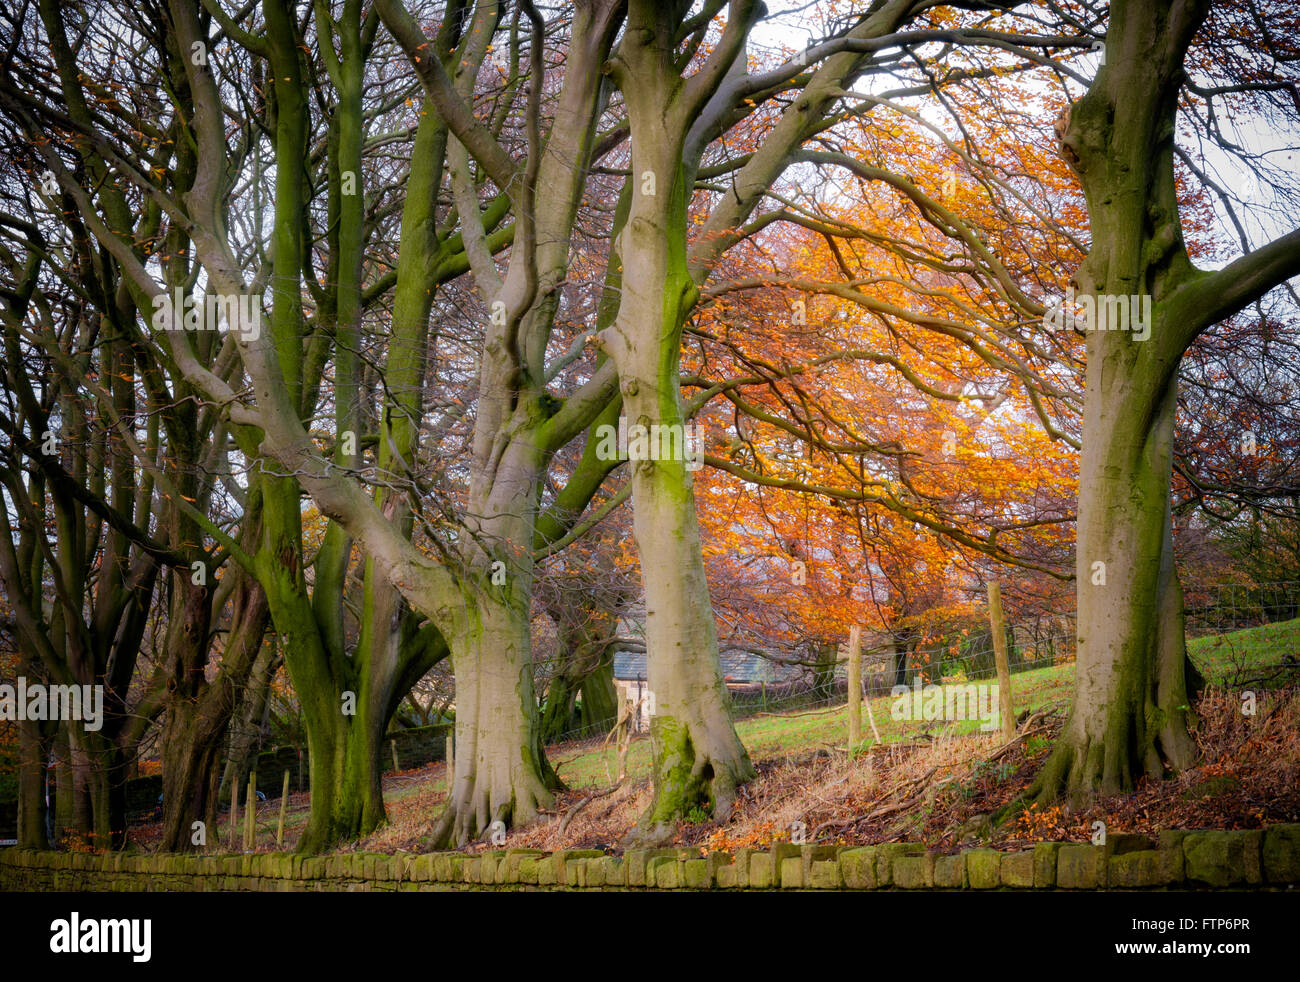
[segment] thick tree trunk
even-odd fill
[[[451,640],[456,676],[455,783],[446,809],[434,827],[433,838],[436,845],[463,845],[488,833],[494,821],[516,827],[531,821],[554,800],[546,782],[544,758],[540,754],[540,724],[534,693],[528,610],[523,601],[509,595],[504,601],[481,591],[466,597],[464,624],[458,626]]]
[[[110,724],[106,719],[103,730],[93,732],[80,729],[82,723],[72,723],[71,739],[75,770],[81,770],[85,781],[85,796],[89,814],[79,814],[82,830],[86,832],[93,849],[120,849],[126,844],[126,813],[125,784],[128,768],[125,757],[109,729]],[[83,763],[79,769],[75,764],[79,759]]]
[[[346,716],[341,712],[305,715],[312,805],[307,826],[297,845],[297,852],[317,855],[340,842],[353,841],[372,832],[385,821],[382,787],[382,739],[386,721],[377,720],[363,709],[363,701],[358,693],[356,716]]]
[[[821,646],[818,652],[819,658],[814,671],[813,689],[815,699],[830,701],[834,695],[835,673],[837,662],[837,645],[827,643]]]
[[[579,605],[571,609],[572,619],[566,619],[566,611],[559,611],[551,615],[560,620],[559,641],[559,667],[549,683],[541,718],[541,738],[543,745],[559,741],[572,735],[583,736],[610,730],[617,715],[617,695],[614,683],[612,646],[605,642],[616,618],[606,613],[596,616],[594,610]],[[581,705],[576,704],[580,694]]]
[[[189,851],[200,847],[194,841],[194,823],[202,821],[215,843],[215,802],[220,770],[220,758],[225,726],[210,716],[210,707],[197,700],[173,703],[164,726],[161,749],[165,764],[162,774],[164,824],[160,850],[166,852]]]
[[[214,685],[205,685],[193,699],[172,699],[163,731],[163,790],[164,812],[161,848],[165,851],[183,851],[201,848],[194,840],[194,821],[205,822],[209,845],[215,842],[219,788],[222,775],[221,756],[233,712],[245,713],[250,702],[263,705],[269,678],[262,677],[276,660],[271,647],[262,644],[270,616],[264,591],[250,583],[241,587],[242,595],[232,616],[232,629],[223,658],[223,673]],[[227,787],[242,786],[237,776]],[[260,685],[261,701],[256,697]]]
[[[539,725],[541,730],[540,738],[543,744],[559,742],[570,734],[574,728],[575,704],[578,691],[578,686],[568,673],[556,673],[549,683]]]
[[[219,790],[240,787],[246,780],[262,734],[262,722],[267,716],[271,684],[281,661],[275,644],[263,644],[259,641],[257,653],[247,679],[231,713],[228,729],[229,735],[227,755],[218,786]]]
[[[57,848],[64,845],[70,833],[77,831],[75,780],[70,747],[67,732],[67,723],[58,725],[53,741],[53,753],[54,765],[51,781],[53,792],[52,804],[54,812],[52,845]]]
[[[229,710],[215,705],[205,671],[209,653],[211,596],[207,586],[193,584],[188,571],[173,572],[172,602],[166,642],[170,695],[161,741],[163,771],[164,851],[175,851],[190,848],[192,823],[210,819],[208,803],[217,779],[217,758]]]
[[[34,721],[19,722],[19,786],[17,832],[17,846],[24,849],[49,849],[46,826],[45,784],[49,742],[41,733],[41,723]]]
[[[704,568],[693,498],[693,480],[681,461],[641,461],[633,472],[635,510],[634,525],[645,587],[648,686],[655,706],[651,720],[654,798],[630,840],[647,843],[665,841],[673,835],[678,819],[699,807],[721,822],[731,814],[737,787],[756,774],[735,731],[730,711],[730,697],[722,680],[715,625]]]
[[[652,719],[654,799],[627,842],[649,844],[671,839],[677,820],[697,807],[724,821],[731,813],[737,787],[756,774],[734,728],[724,683],[693,495],[693,475],[687,468],[680,379],[680,350],[684,320],[699,295],[687,269],[687,181],[682,162],[682,137],[664,113],[674,83],[662,71],[652,31],[646,31],[629,52],[638,71],[651,71],[628,104],[633,134],[633,171],[637,184],[628,219],[616,243],[624,266],[623,297],[616,323],[601,336],[617,367],[629,426],[629,457],[633,424],[659,436],[656,449],[631,463],[635,537],[641,564],[646,606],[647,673],[654,706]]]
[[[617,690],[614,682],[612,649],[607,648],[598,667],[581,682],[581,704],[580,721],[584,734],[605,732],[612,728],[618,712]]]
[[[1176,382],[1154,399],[1145,399],[1139,379],[1121,387],[1117,374],[1089,385],[1081,469],[1076,567],[1078,582],[1078,642],[1074,708],[1062,738],[1037,779],[1034,791],[1045,802],[1064,792],[1075,806],[1082,806],[1094,792],[1109,794],[1132,790],[1141,777],[1160,778],[1191,765],[1197,752],[1188,727],[1195,722],[1189,699],[1182,594],[1172,554],[1170,491]],[[1150,427],[1138,408],[1144,401],[1160,407]]]
[[[1057,123],[1063,156],[1077,170],[1087,198],[1092,242],[1087,259],[1075,277],[1078,295],[1094,305],[1085,320],[1087,359],[1076,560],[1078,605],[1076,687],[1072,717],[1030,792],[1045,802],[1064,794],[1080,805],[1093,796],[1131,790],[1142,777],[1157,779],[1194,763],[1190,691],[1200,681],[1186,656],[1182,594],[1174,564],[1170,498],[1178,367],[1204,309],[1186,309],[1185,292],[1202,277],[1191,265],[1182,238],[1173,144],[1185,53],[1209,6],[1181,0],[1119,0],[1111,5],[1104,62],[1088,91]]]

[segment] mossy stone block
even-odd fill
[[[755,852],[749,859],[748,881],[750,887],[758,889],[767,889],[772,887],[774,870],[772,857],[770,853]]]
[[[557,883],[555,865],[549,856],[546,859],[537,859],[537,883],[541,886],[549,886],[554,885]]]
[[[626,864],[620,857],[612,856],[604,856],[591,861],[592,866],[600,866],[602,882],[605,886],[621,887],[626,886]]]
[[[1059,851],[1062,843],[1050,842],[1039,842],[1034,845],[1033,853],[1034,861],[1034,888],[1039,889],[1050,889],[1056,887],[1056,876]]]
[[[1262,846],[1262,868],[1265,879],[1270,883],[1300,883],[1300,824],[1291,823],[1275,825],[1265,831]]]
[[[1149,836],[1130,833],[1112,833],[1107,835],[1105,843],[1107,857],[1122,855],[1154,849],[1156,844]]]
[[[968,886],[965,859],[963,855],[959,853],[955,855],[939,855],[934,857],[934,869],[933,874],[934,886],[939,888],[963,889]]]
[[[1095,889],[1104,885],[1104,871],[1105,847],[1086,844],[1071,843],[1062,845],[1058,853],[1057,872],[1057,887],[1064,889]]]
[[[846,886],[852,889],[876,889],[878,885],[877,870],[877,847],[861,847],[844,850],[838,857],[842,879]]]
[[[513,874],[515,878],[512,882],[533,885],[538,884],[539,864],[538,858],[531,856],[521,856],[515,864]]]
[[[891,886],[893,882],[892,869],[894,861],[900,857],[909,857],[922,855],[926,852],[924,846],[919,843],[889,843],[877,846],[877,884],[881,887]]]
[[[704,858],[688,860],[684,863],[682,871],[684,875],[685,886],[690,889],[709,889],[712,885],[712,877],[709,863]]]
[[[1021,852],[1004,853],[1001,858],[1000,867],[1000,877],[1003,887],[1020,888],[1033,888],[1035,880],[1034,855],[1033,851],[1019,851]]]
[[[1108,865],[1108,887],[1120,889],[1136,889],[1162,885],[1164,881],[1161,869],[1161,856],[1157,850],[1152,849],[1111,856]]]
[[[803,862],[801,856],[795,855],[780,859],[780,885],[783,889],[800,888],[804,885],[803,876]]]
[[[1188,832],[1183,841],[1186,879],[1191,882],[1216,887],[1224,887],[1244,881],[1246,876],[1245,839],[1239,835],[1224,831]]]
[[[675,889],[679,887],[678,870],[678,863],[675,857],[659,856],[651,859],[647,865],[646,874],[646,885],[664,889]]]
[[[624,853],[624,861],[627,868],[627,881],[629,886],[646,886],[646,868],[648,857],[648,850],[629,850]]]
[[[544,851],[535,849],[512,849],[507,851],[506,858],[506,872],[507,882],[517,883],[522,882],[536,883],[536,868],[537,858],[545,855]],[[521,872],[525,860],[530,861],[532,880],[524,880]]]
[[[1183,841],[1187,833],[1182,830],[1164,830],[1159,833],[1157,852],[1159,852],[1162,881],[1165,885],[1183,884],[1185,874],[1185,860],[1183,848]]]
[[[971,889],[997,889],[1001,884],[1001,854],[993,849],[973,849],[964,852],[968,883]]]
[[[837,889],[842,885],[840,875],[839,863],[833,859],[828,860],[813,860],[809,873],[808,886],[814,889]]]
[[[934,885],[933,873],[934,857],[929,854],[896,856],[892,863],[892,877],[894,886],[901,889],[927,889]]]

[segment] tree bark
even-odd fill
[[[1112,794],[1133,789],[1142,776],[1158,779],[1193,765],[1196,751],[1189,729],[1196,721],[1190,705],[1181,587],[1175,569],[1172,548],[1170,491],[1176,383],[1170,382],[1158,400],[1158,415],[1149,430],[1138,407],[1148,396],[1141,381],[1112,374],[1090,386],[1085,401],[1085,428],[1081,464],[1077,554],[1078,620],[1076,687],[1072,714],[1060,741],[1037,780],[1038,797],[1047,801],[1064,792],[1074,805],[1083,806],[1093,793]]]
[[[45,781],[49,742],[41,733],[41,723],[34,721],[19,722],[19,780],[17,838],[18,849],[49,849],[46,825]]]
[[[1074,105],[1059,127],[1063,154],[1078,172],[1088,201],[1092,238],[1090,253],[1075,278],[1080,296],[1094,299],[1096,314],[1085,322],[1087,357],[1076,558],[1078,623],[1075,698],[1065,730],[1029,792],[1043,802],[1066,795],[1073,805],[1083,805],[1094,795],[1132,790],[1141,777],[1158,779],[1191,765],[1195,756],[1181,593],[1172,552],[1170,491],[1178,364],[1193,336],[1173,306],[1196,276],[1183,245],[1173,167],[1173,134],[1184,54],[1208,7],[1198,0],[1113,3],[1105,61],[1087,94]],[[1118,330],[1102,316],[1102,297],[1143,298],[1151,298],[1147,338],[1132,330]]]
[[[554,801],[544,775],[544,759],[540,755],[540,723],[534,691],[528,612],[521,600],[466,593],[463,625],[458,625],[451,642],[456,673],[455,780],[447,807],[434,826],[434,845],[463,845],[486,834],[495,821],[506,827],[527,824]]]

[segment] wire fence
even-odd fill
[[[895,687],[980,681],[997,677],[992,631],[965,629],[937,640],[907,640],[876,644],[863,651],[862,694],[867,697],[886,695]],[[1222,633],[1300,618],[1300,580],[1257,584],[1219,584],[1185,587],[1185,620],[1188,637]],[[820,668],[806,666],[801,674],[781,681],[755,682],[729,685],[733,718],[739,720],[767,713],[781,713],[841,705],[847,701],[847,680],[844,660]],[[1072,663],[1076,655],[1076,632],[1073,614],[1036,617],[1007,627],[1008,664],[1012,674]],[[597,746],[618,720],[613,716],[561,734],[553,743]],[[650,693],[643,679],[627,682],[635,702]],[[633,726],[640,733],[648,727],[647,706],[643,703]]]
[[[1219,584],[1185,587],[1185,615],[1187,632],[1191,637],[1222,633],[1294,619],[1300,615],[1300,580],[1251,584]]]

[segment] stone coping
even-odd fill
[[[1279,888],[1300,883],[1300,826],[1300,822],[1247,831],[1166,831],[1155,837],[1112,833],[1104,845],[1046,842],[1013,853],[975,847],[948,856],[927,851],[920,843],[898,843],[861,847],[778,844],[768,851],[744,849],[704,856],[689,848],[631,850],[618,857],[590,850],[506,849],[480,853],[344,853],[311,858],[282,852],[224,855],[45,852],[12,848],[0,850],[0,891],[403,891],[480,889],[677,890],[929,890],[1059,889],[1080,890]]]

